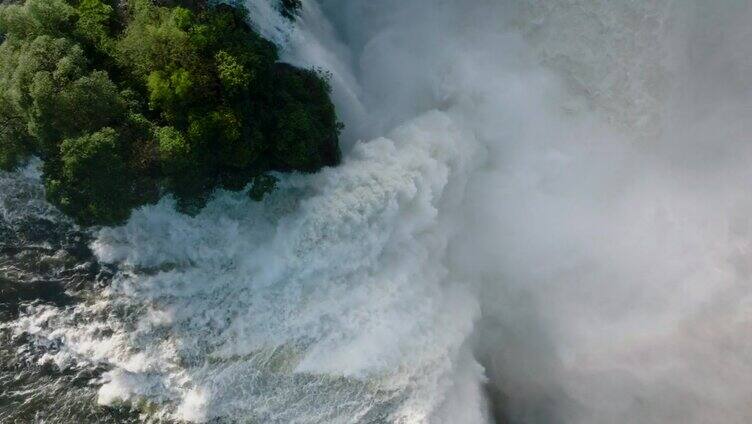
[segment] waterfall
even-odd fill
[[[752,340],[745,336],[752,323],[752,201],[748,195],[752,172],[752,6],[745,1],[661,0],[306,0],[295,24],[281,18],[267,0],[248,0],[254,26],[281,46],[282,60],[327,73],[344,130],[344,164],[312,175],[280,175],[278,189],[259,203],[242,193],[219,192],[196,217],[179,214],[171,197],[140,209],[121,227],[95,230],[89,245],[98,263],[115,270],[110,282],[78,302],[30,304],[7,326],[16,337],[28,337],[34,360],[65,370],[97,367],[96,400],[100,405],[134,408],[154,420],[284,423],[458,423],[749,422],[752,418]]]

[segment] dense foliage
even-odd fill
[[[154,201],[166,191],[174,194],[185,211],[197,210],[216,187],[239,190],[252,182],[250,195],[258,199],[275,186],[269,171],[313,171],[339,162],[338,134],[340,129],[330,97],[327,82],[315,73],[279,63],[275,46],[262,38],[248,25],[245,8],[222,4],[210,5],[201,0],[27,0],[18,4],[0,6],[0,145],[0,168],[11,170],[32,154],[44,159],[43,174],[49,200],[83,224],[115,224],[127,218],[134,207]],[[297,0],[286,0],[281,3],[288,16],[300,5]]]

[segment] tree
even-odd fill
[[[26,130],[21,112],[15,105],[4,96],[0,96],[0,169],[8,171],[13,169],[18,165],[29,155],[32,150],[32,139]]]
[[[114,13],[113,7],[99,0],[80,0],[76,10],[78,17],[75,28],[75,35],[86,42],[95,49],[102,51],[104,53],[110,53],[113,48],[114,41],[110,34],[110,30]]]
[[[268,173],[293,171],[312,172],[339,162],[338,136],[340,131],[326,80],[316,73],[277,63],[277,48],[249,27],[247,11],[239,5],[218,4],[201,0],[122,0],[116,11],[110,0],[27,0],[20,4],[0,6],[0,167],[11,170],[31,154],[44,159],[43,174],[49,200],[83,224],[114,224],[126,219],[132,208],[154,201],[164,192],[174,193],[183,211],[196,212],[217,188],[247,190],[257,200],[274,188],[276,179]]]
[[[0,32],[9,37],[22,38],[30,38],[41,35],[49,35],[59,37],[69,33],[72,29],[76,10],[63,0],[28,0],[23,4],[3,5],[0,9]]]
[[[76,138],[67,139],[61,143],[61,172],[53,179],[48,180],[47,189],[53,201],[64,211],[83,224],[111,224],[120,222],[128,217],[133,206],[129,173],[123,157],[119,154],[121,147],[117,132],[111,128],[104,128],[99,131]]]

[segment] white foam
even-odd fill
[[[107,325],[115,331],[110,337],[79,323],[62,325],[66,317],[35,314],[35,324],[19,324],[19,330],[62,340],[73,355],[114,365],[100,390],[99,403],[108,404],[143,399],[164,404],[163,412],[181,419],[200,421],[220,416],[251,417],[266,421],[349,422],[353,416],[377,413],[407,422],[422,422],[437,408],[450,384],[455,361],[478,313],[477,303],[467,288],[449,279],[441,260],[450,235],[439,224],[439,209],[451,206],[443,197],[451,173],[466,165],[467,158],[456,149],[460,142],[472,144],[472,138],[458,131],[444,114],[435,111],[395,131],[391,137],[357,145],[342,166],[312,176],[283,176],[278,190],[259,205],[242,193],[220,193],[196,218],[178,214],[169,199],[137,211],[125,227],[102,229],[92,247],[101,260],[120,263],[125,268],[107,292],[103,303],[112,311]],[[83,315],[95,311],[79,306]]]

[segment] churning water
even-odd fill
[[[278,16],[267,0],[249,0],[254,25],[283,48],[283,59],[297,65],[320,68],[330,75],[340,117],[345,123],[343,165],[312,175],[283,176],[278,190],[258,204],[242,193],[222,192],[195,218],[176,213],[171,198],[141,209],[122,227],[82,232],[44,203],[33,162],[24,172],[0,175],[0,283],[3,288],[0,420],[51,422],[205,421],[255,423],[744,423],[752,420],[752,202],[752,4],[745,0],[308,0],[294,26]]]

